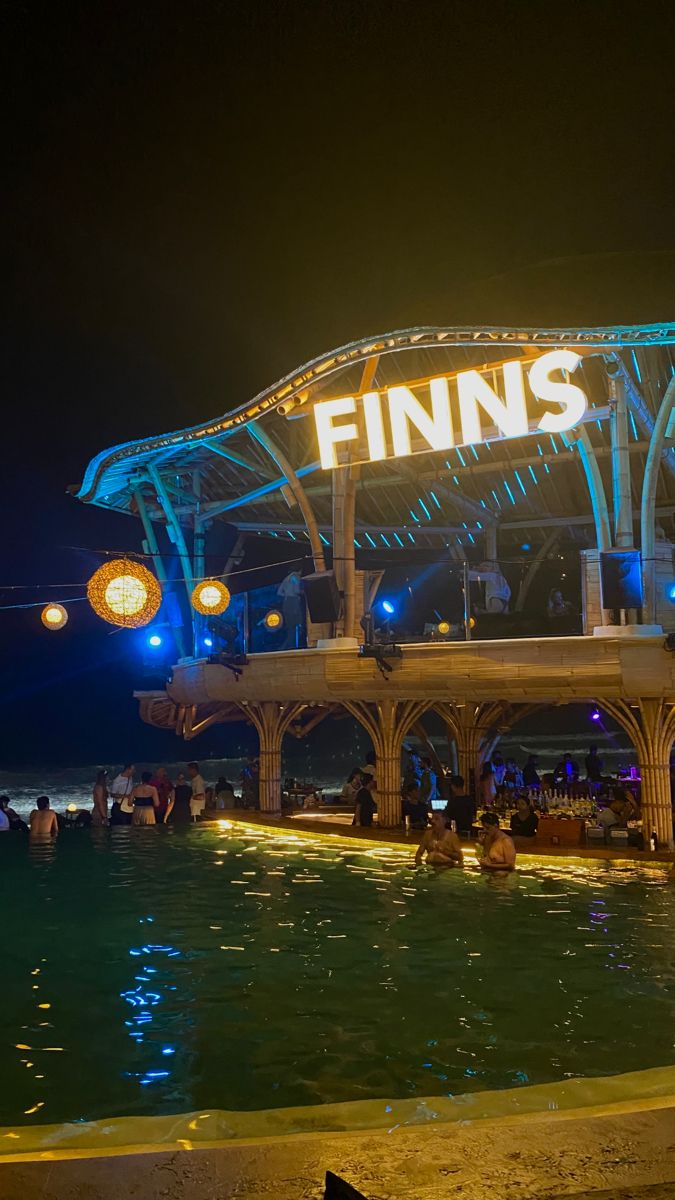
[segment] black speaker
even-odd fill
[[[302,581],[306,601],[311,621],[315,623],[322,623],[333,622],[338,619],[340,611],[340,597],[333,571],[325,571],[308,575]]]
[[[641,607],[643,602],[641,563],[641,553],[636,550],[600,552],[600,567],[602,602],[602,607],[606,609],[636,609]]]

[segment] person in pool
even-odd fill
[[[192,789],[190,784],[186,780],[185,774],[182,772],[178,774],[174,790],[174,800],[173,807],[170,813],[169,820],[171,824],[189,824],[191,820],[190,802],[192,794]]]
[[[463,856],[461,844],[457,836],[446,825],[445,813],[439,811],[433,811],[431,818],[431,826],[424,833],[415,857],[415,865],[421,865],[425,852],[427,864],[437,867],[441,866],[446,867],[463,866]]]
[[[45,795],[37,797],[36,808],[30,813],[29,822],[31,837],[56,837],[58,833],[58,822],[56,813],[50,809],[50,799]]]
[[[485,870],[503,872],[515,870],[516,852],[513,841],[499,826],[499,818],[495,812],[485,812],[481,817],[484,833],[482,848],[482,855],[479,859],[479,866]]]

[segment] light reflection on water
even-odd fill
[[[444,1095],[587,1075],[610,1074],[673,1063],[675,889],[663,867],[576,860],[532,860],[510,877],[414,868],[409,849],[222,824],[219,829],[65,831],[56,844],[6,837],[0,845],[0,864],[11,900],[0,933],[5,978],[0,1123],[43,1123],[137,1113],[182,1112],[201,1108],[256,1109],[366,1098]]]

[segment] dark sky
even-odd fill
[[[669,3],[442,3],[258,2],[140,3],[5,4],[2,15],[4,307],[3,323],[4,521],[2,584],[83,582],[98,558],[74,547],[139,547],[136,523],[79,505],[65,494],[93,453],[114,442],[197,422],[230,408],[308,358],[354,337],[418,323],[641,323],[675,316],[675,270],[672,52],[673,8]],[[122,753],[121,740],[157,754],[166,741],[137,725],[128,656],[83,605],[62,638],[36,631],[36,614],[0,613],[4,758],[18,761],[55,756],[79,762]],[[1,592],[2,604],[29,595]]]

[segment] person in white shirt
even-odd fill
[[[206,806],[206,785],[200,773],[199,764],[194,761],[187,764],[188,772],[191,780],[192,794],[190,802],[190,808],[193,821],[196,821],[203,813]]]
[[[132,817],[134,806],[131,796],[134,786],[135,765],[126,763],[122,770],[114,779],[110,789],[112,804],[110,819],[110,825],[131,825]]]

